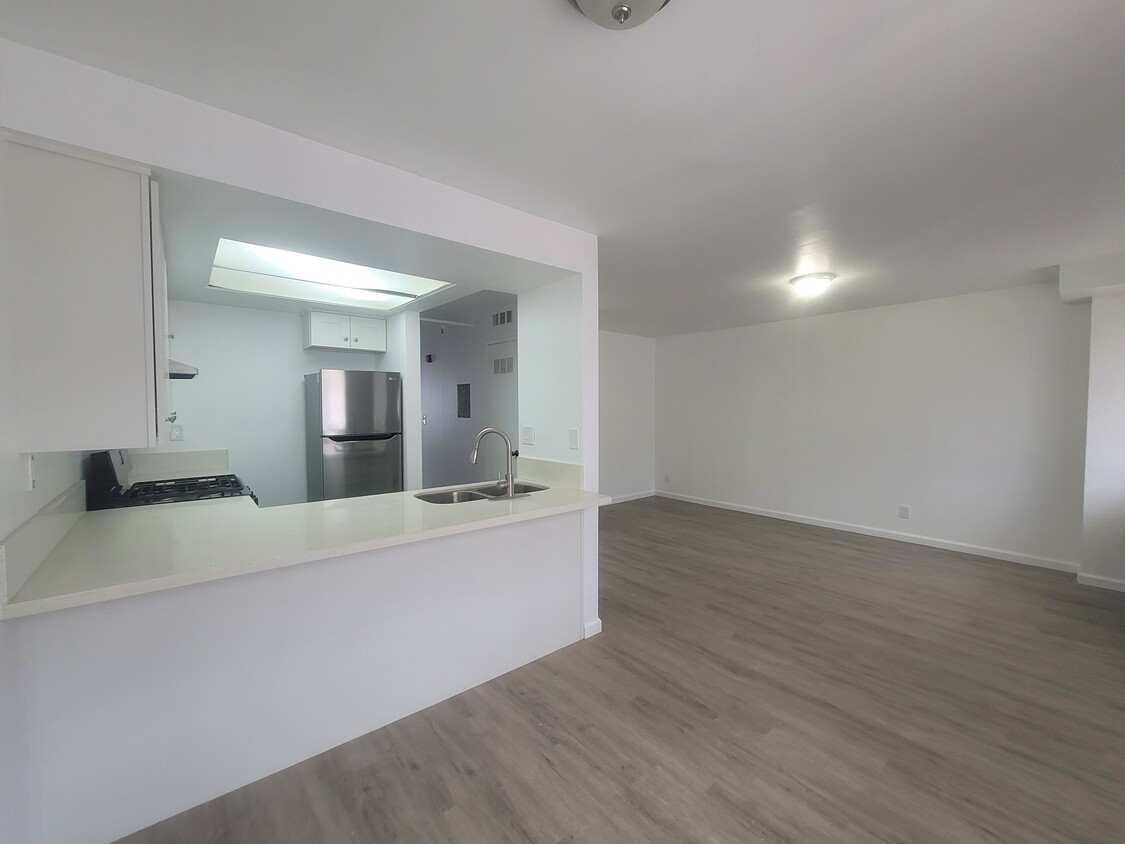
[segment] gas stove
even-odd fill
[[[121,492],[121,501],[115,506],[135,506],[153,504],[193,501],[249,495],[257,501],[256,497],[235,474],[151,481],[135,483]]]
[[[223,474],[138,482],[128,485],[126,479],[132,464],[125,450],[92,453],[90,459],[90,470],[87,480],[87,510],[107,509],[249,496],[257,504],[257,496],[234,474]]]

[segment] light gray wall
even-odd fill
[[[322,369],[382,370],[381,354],[358,352],[307,351],[303,349],[300,314],[177,301],[169,302],[169,327],[175,338],[171,343],[172,357],[200,368],[195,379],[171,381],[169,385],[170,406],[184,430],[184,442],[163,444],[154,451],[229,449],[230,469],[255,491],[263,507],[306,501],[304,375]]]
[[[16,841],[31,840],[28,827],[32,813],[28,805],[33,798],[28,760],[29,742],[26,703],[22,690],[26,681],[18,639],[20,628],[8,622],[0,625],[0,813],[5,835]],[[15,445],[17,426],[13,398],[15,391],[14,350],[12,346],[12,275],[7,264],[8,249],[5,240],[10,229],[5,184],[8,162],[5,143],[0,142],[0,540],[28,518],[50,498],[38,501],[49,490],[41,490],[38,495],[24,491],[20,485],[21,461]]]
[[[583,297],[582,280],[577,277],[547,285],[519,296],[520,339],[518,377],[520,426],[535,427],[535,445],[519,444],[521,455],[537,459],[577,464],[582,462],[582,445],[587,431],[583,431]],[[579,449],[570,449],[569,433],[571,429],[579,429]],[[589,399],[596,405],[596,394]],[[596,335],[591,339],[596,344]]]
[[[1086,441],[1083,533],[1082,541],[1081,580],[1096,585],[1125,590],[1125,440],[1125,291],[1112,295],[1095,295],[1093,299],[1089,362],[1090,368]]]
[[[1075,569],[1080,553],[1089,306],[1063,304],[1054,285],[1036,285],[910,304],[657,340],[656,481],[659,490],[688,498],[887,535],[900,535],[1039,564]],[[913,508],[910,521],[898,518],[899,504]]]
[[[600,336],[600,492],[621,501],[654,493],[655,425],[656,343],[655,339],[601,331]]]

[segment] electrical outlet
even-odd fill
[[[670,474],[665,474],[664,477],[664,483],[666,484],[670,483]]]
[[[580,446],[579,439],[579,428],[571,428],[569,431],[569,448],[572,450],[579,450]]]
[[[169,427],[169,442],[182,442],[184,439],[184,435],[183,426],[179,424],[174,424]]]
[[[535,445],[535,428],[532,426],[523,426],[521,429],[521,443],[524,445]]]
[[[898,505],[898,516],[900,519],[904,519],[908,520],[911,519],[911,510],[910,506],[904,505]]]

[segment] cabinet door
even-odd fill
[[[313,347],[343,349],[351,348],[350,319],[345,315],[316,312],[309,312],[309,329],[308,346]]]
[[[92,450],[155,445],[155,377],[149,181],[147,174],[10,141],[2,141],[6,183],[3,197],[10,260],[8,281],[12,288],[15,394],[19,417],[18,450],[22,452]]]
[[[351,349],[375,352],[385,352],[387,347],[386,336],[386,320],[374,318],[351,317]]]
[[[170,405],[168,384],[169,358],[169,346],[167,280],[166,263],[160,219],[158,183],[150,181],[150,208],[152,272],[153,349],[155,392],[155,431],[157,443],[164,443],[167,439],[167,418],[174,409]]]

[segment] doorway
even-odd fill
[[[518,356],[516,295],[483,290],[466,298],[422,312],[420,328],[423,487],[429,488],[493,480],[504,473],[506,461],[502,439],[490,435],[482,443],[476,466],[468,462],[476,435],[486,427],[498,427],[510,436],[514,449],[518,440]]]

